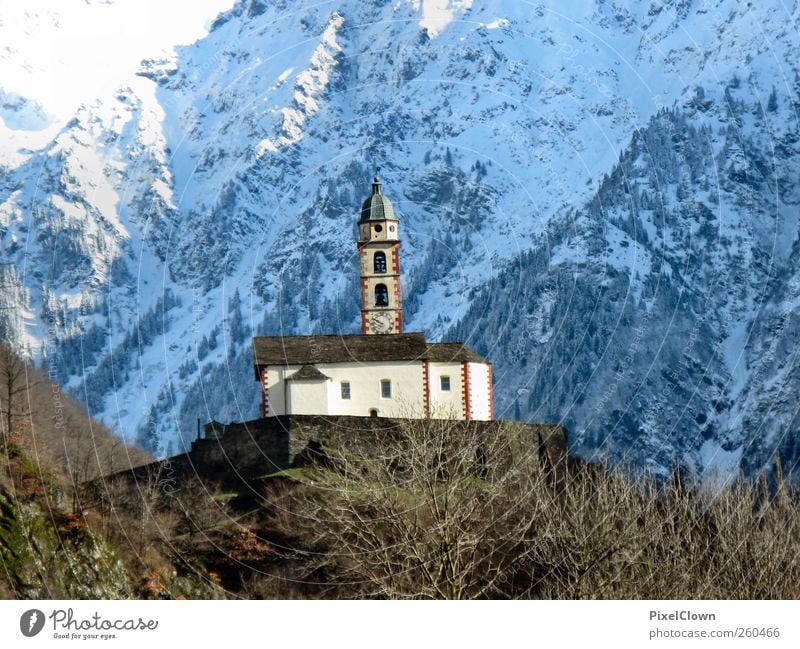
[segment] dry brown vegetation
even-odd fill
[[[285,554],[295,580],[317,582],[317,595],[343,597],[430,598],[748,598],[797,598],[800,594],[800,499],[778,475],[777,486],[741,481],[714,494],[688,488],[677,478],[667,485],[633,479],[601,467],[576,464],[551,466],[534,453],[522,427],[508,425],[492,440],[446,422],[411,422],[387,442],[382,457],[362,455],[356,445],[327,450],[327,460],[303,471],[299,484],[272,491],[268,498],[272,512],[271,527],[285,537],[293,549]]]
[[[0,349],[0,452],[6,455],[20,449],[34,462],[54,473],[60,481],[76,484],[129,467],[137,466],[152,461],[152,455],[140,448],[127,445],[103,425],[87,416],[85,411],[46,371],[33,367],[22,359],[6,344],[2,343]]]

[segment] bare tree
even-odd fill
[[[362,436],[341,447],[326,449],[325,460],[306,470],[302,485],[272,496],[269,506],[275,513],[272,522],[276,529],[302,540],[308,557],[320,557],[313,567],[364,596],[399,598],[437,598],[456,599],[509,596],[531,587],[527,574],[536,560],[537,540],[555,525],[550,515],[557,499],[550,470],[541,464],[528,428],[511,424],[485,426],[445,420],[408,420],[374,438]]]
[[[0,343],[0,416],[2,420],[0,435],[0,450],[5,449],[9,439],[15,430],[15,423],[19,418],[29,417],[30,411],[24,396],[29,389],[28,376],[28,367],[24,360],[6,343]]]
[[[562,473],[540,459],[529,427],[500,423],[487,427],[442,420],[407,421],[371,436],[360,431],[347,439],[331,440],[316,452],[316,462],[292,474],[298,482],[284,482],[267,490],[268,532],[277,539],[276,547],[290,547],[283,555],[288,580],[316,585],[310,591],[319,596],[402,598],[621,598],[654,599],[795,598],[800,596],[800,496],[780,474],[772,484],[743,481],[713,491],[678,479],[658,481],[604,466],[573,463]]]

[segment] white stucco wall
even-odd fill
[[[371,409],[376,409],[379,416],[407,418],[424,418],[423,361],[406,362],[362,363],[320,363],[315,366],[330,379],[315,381],[284,381],[301,367],[297,365],[281,368],[268,366],[268,416],[288,414],[317,414],[369,416]],[[430,415],[435,418],[464,418],[462,386],[462,366],[461,362],[433,363],[429,364]],[[469,363],[472,419],[487,420],[491,418],[488,366],[481,363]],[[392,383],[392,396],[388,400],[381,397],[381,379],[390,379]],[[341,384],[344,380],[350,383],[350,399],[341,399]],[[450,392],[441,390],[441,376],[450,376]]]
[[[299,415],[328,414],[328,380],[311,380],[293,381],[286,382],[287,394],[287,406],[290,413]]]
[[[472,419],[479,420],[488,420],[492,419],[490,402],[491,394],[489,383],[489,365],[482,363],[468,363],[469,369],[470,397],[470,403],[472,415]]]
[[[284,368],[277,368],[270,365],[267,369],[267,416],[284,415],[287,411],[288,399],[285,390],[284,378],[300,368],[295,366]]]
[[[324,387],[324,393],[294,386],[291,380],[289,394],[285,393],[284,378],[299,369],[299,365],[282,368],[268,367],[268,416],[288,414],[319,414],[369,416],[371,409],[377,409],[379,416],[420,418],[424,416],[422,369],[422,361],[409,362],[365,363],[320,363],[315,366],[330,380],[317,382],[297,381],[297,386],[318,384]],[[388,400],[381,397],[381,379],[389,379],[392,383],[392,396]],[[350,399],[341,399],[341,384],[344,380],[350,383]],[[295,406],[303,408],[301,413]]]
[[[379,416],[416,418],[424,416],[422,368],[421,360],[411,362],[394,362],[362,364],[358,363],[343,363],[318,365],[321,371],[333,380],[329,383],[328,404],[328,414],[368,416],[371,409],[376,409]],[[390,399],[381,398],[381,379],[390,379],[392,386],[392,395]],[[351,398],[347,400],[341,398],[341,381],[349,381]]]
[[[430,415],[434,418],[452,418],[459,419],[464,418],[462,375],[462,366],[460,362],[448,363],[436,363],[430,362],[429,367],[430,403]],[[442,391],[441,386],[441,376],[450,376],[450,391]]]

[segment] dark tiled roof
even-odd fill
[[[312,365],[305,364],[298,370],[285,379],[288,380],[326,380],[330,378],[324,374]]]
[[[425,357],[432,362],[465,362],[463,361],[472,362],[487,363],[486,359],[481,356],[476,352],[462,343],[429,343],[427,352]]]
[[[256,365],[314,364],[328,362],[372,362],[376,361],[409,360],[422,357],[427,349],[424,334],[420,333],[408,334],[364,335],[299,336],[281,337],[255,337],[253,341],[255,361]]]
[[[487,362],[478,353],[460,343],[426,343],[424,333],[370,335],[295,336],[285,337],[253,337],[254,361],[256,366],[271,365],[311,365],[321,363],[356,362],[407,361],[427,359],[436,362]]]

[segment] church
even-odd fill
[[[399,223],[392,204],[382,190],[378,177],[373,180],[371,195],[363,202],[358,223],[361,289],[361,335],[337,335],[253,337],[255,375],[261,386],[261,415],[265,418],[286,415],[343,415],[369,417],[430,418],[493,421],[492,364],[462,343],[430,343],[422,332],[404,333],[401,284]]]

